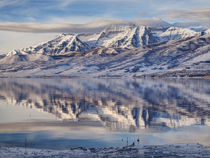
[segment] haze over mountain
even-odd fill
[[[176,27],[170,27],[166,28],[142,26],[134,24],[118,24],[116,25],[110,25],[103,30],[97,33],[77,34],[60,34],[54,39],[31,47],[18,50],[14,50],[8,53],[0,58],[0,68],[1,76],[9,76],[24,77],[29,76],[33,77],[52,76],[86,76],[99,77],[104,76],[108,77],[119,76],[129,77],[138,76],[192,76],[204,76],[210,74],[210,45],[210,38],[209,29],[200,32],[191,29]]]

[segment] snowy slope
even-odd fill
[[[195,31],[190,29],[184,28],[175,27],[171,27],[169,28],[159,36],[160,40],[160,41],[164,41],[175,40],[182,39],[186,38],[200,35],[201,33]]]
[[[154,157],[174,157],[174,155],[176,155],[175,157],[209,157],[210,153],[210,147],[208,146],[204,146],[197,143],[198,144],[179,144],[157,145],[153,145],[135,146],[131,146],[120,147],[98,148],[90,148],[92,149],[82,147],[69,149],[67,150],[61,150],[39,149],[28,148],[18,147],[0,147],[0,157],[3,158],[7,157],[14,158],[29,158],[34,157],[38,158],[49,157],[58,157],[67,158],[71,157],[80,158],[94,157],[101,158],[108,157],[112,158],[117,157],[126,158],[143,157],[141,158]]]
[[[96,47],[105,47],[124,48],[133,48],[146,45],[157,42],[156,38],[152,35],[150,28],[143,26],[140,27],[133,25],[118,26],[114,25],[115,26],[111,26],[105,29],[101,32],[99,37],[96,42]]]
[[[28,53],[23,50],[13,50],[5,55],[8,57],[11,57],[15,55],[26,55],[30,53]]]
[[[79,34],[78,37],[81,41],[86,42],[89,46],[91,48],[95,48],[96,47],[96,43],[98,39],[100,36],[101,32],[97,32],[99,33],[89,34]]]
[[[106,28],[100,32],[95,34],[83,34],[79,35],[79,38],[90,45],[90,47],[95,48],[103,47],[107,48],[111,47],[112,48],[133,48],[142,46],[157,42],[157,37],[154,37],[152,33],[150,28],[145,26],[138,26],[130,24],[131,25],[112,25]]]
[[[205,34],[210,34],[210,29],[207,29],[205,32]]]
[[[8,53],[8,56],[15,55],[23,55],[35,53],[39,54],[48,55],[62,55],[67,54],[71,52],[82,52],[90,49],[88,44],[85,43],[80,40],[77,36],[78,35],[70,34],[63,34],[59,35],[54,39],[50,41],[42,43],[38,45],[27,48],[26,48],[19,50],[14,50]]]
[[[49,56],[40,54],[28,54],[25,52],[17,51],[13,51],[9,53],[8,53],[6,57],[2,58],[0,58],[0,63],[3,64],[8,64],[17,63],[22,62],[20,63],[27,62],[25,63],[30,62],[35,62],[33,61],[40,62],[46,62],[52,60],[53,60],[53,58]]]

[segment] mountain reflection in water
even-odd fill
[[[17,105],[22,107],[26,107],[49,113],[56,117],[56,121],[61,120],[61,126],[73,126],[77,125],[84,126],[95,126],[104,127],[106,130],[114,132],[127,132],[138,133],[139,131],[147,129],[157,131],[164,129],[165,131],[173,129],[195,125],[201,125],[210,126],[210,80],[198,79],[167,79],[163,80],[143,79],[131,79],[127,80],[117,79],[73,79],[0,79],[0,100],[6,100],[9,105]],[[8,126],[0,126],[0,132],[4,130]]]

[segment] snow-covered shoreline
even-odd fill
[[[210,146],[205,146],[198,144],[178,144],[176,145],[160,145],[156,146],[152,145],[148,146],[135,146],[119,147],[113,148],[115,147],[105,148],[74,148],[67,150],[68,149],[62,150],[58,150],[38,149],[34,149],[19,147],[0,147],[0,158],[6,158],[4,157],[12,158],[16,158],[43,157],[41,158],[48,157],[67,157],[77,157],[81,158],[90,157],[210,157]]]

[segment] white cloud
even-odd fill
[[[170,24],[166,22],[159,18],[143,18],[139,19],[133,20],[133,22],[139,25],[144,25],[152,27],[169,27],[170,25]]]
[[[119,19],[106,19],[100,18],[92,19],[92,16],[91,18],[82,20],[74,19],[71,18],[67,20],[68,19],[53,19],[53,23],[26,23],[6,22],[0,22],[0,30],[8,31],[21,32],[45,33],[53,32],[56,33],[62,33],[67,32],[76,33],[95,32],[99,31],[103,29],[109,25],[116,24],[122,24],[135,23],[139,25],[156,26],[166,26],[170,25],[166,22],[158,18],[146,19],[137,19],[128,21]],[[71,23],[63,23],[67,21],[73,22]],[[59,22],[64,22],[62,23],[57,23]]]
[[[116,19],[96,19],[92,21],[84,24],[73,24],[65,23],[61,24],[53,23],[25,23],[7,22],[0,22],[0,30],[10,31],[21,32],[31,32],[38,33],[45,32],[43,33],[50,32],[70,32],[74,33],[89,32],[94,32],[98,31],[102,29],[108,25],[113,24],[125,23],[127,22],[122,20]]]
[[[58,1],[61,7],[66,7],[72,3],[73,2],[77,0],[61,0],[63,1],[59,0]]]
[[[201,8],[199,9],[182,10],[168,10],[162,11],[162,17],[163,17],[170,20],[179,20],[187,22],[191,22],[198,23],[202,25],[210,26],[210,19],[209,21],[210,13],[210,8]]]
[[[1,0],[0,3],[0,8],[3,7],[11,5],[14,5],[22,2],[25,0]]]

